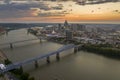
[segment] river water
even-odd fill
[[[36,69],[34,66],[34,63],[30,63],[26,65],[23,66],[24,70],[24,71],[29,72],[31,76],[34,76],[36,80],[120,80],[120,61],[108,58],[92,53],[85,52],[81,51],[76,54],[74,54],[72,49],[61,53],[61,59],[58,63],[55,59],[55,56],[50,57],[51,60],[51,64],[46,64],[46,59],[41,60],[37,61],[39,62],[39,68]],[[10,49],[8,44],[6,45],[1,45],[0,47],[9,59],[13,62],[18,62],[31,58],[41,55],[46,54],[50,52],[54,51],[63,46],[62,44],[59,44],[43,40],[41,44],[39,40],[33,40],[35,41],[30,41],[18,43],[13,44],[14,49]],[[31,39],[36,38],[36,37],[30,34],[27,34],[27,30],[25,29],[20,29],[18,30],[14,30],[9,32],[8,35],[4,35],[0,36],[0,44],[6,43],[10,43],[16,41]]]

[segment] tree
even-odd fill
[[[5,65],[12,64],[12,63],[9,59],[5,59],[7,60],[4,60]]]
[[[29,80],[36,80],[34,79],[36,78],[33,77],[29,78]]]
[[[27,73],[23,73],[20,77],[21,80],[28,80],[29,78],[29,74]]]

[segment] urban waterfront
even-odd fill
[[[32,63],[22,66],[24,67],[24,71],[30,73],[30,76],[34,76],[35,78],[35,80],[71,80],[107,80],[119,80],[120,78],[119,73],[120,75],[120,61],[104,57],[104,56],[97,55],[93,53],[89,53],[87,52],[81,51],[76,54],[73,54],[73,50],[69,50],[62,53],[71,53],[69,54],[63,54],[61,55],[62,57],[60,61],[58,62],[57,63],[54,57],[56,56],[51,57],[51,64],[46,64],[46,60],[40,60],[39,63],[39,68],[36,69],[34,66],[34,63]],[[63,46],[64,45],[60,44],[44,40],[43,39],[41,43],[39,40],[35,40],[33,41],[29,41],[20,43],[16,43],[14,44],[14,48],[12,49],[9,48],[9,45],[1,46],[0,47],[6,55],[12,62],[16,62],[23,61],[23,60],[38,56],[39,55],[45,54],[49,52],[51,52]],[[19,29],[17,30],[13,30],[8,33],[8,35],[4,35],[0,36],[0,43],[12,42],[17,41],[31,39],[36,38],[36,37],[30,34],[27,34],[27,29]]]
[[[0,80],[120,80],[120,0],[0,0]]]

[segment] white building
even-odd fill
[[[4,64],[0,64],[0,69],[2,70],[6,69],[5,65]]]

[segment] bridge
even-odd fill
[[[0,44],[0,46],[5,45],[9,45],[10,48],[13,49],[13,44],[18,43],[26,42],[29,41],[40,40],[41,43],[43,38],[44,39],[46,38],[43,37],[36,37],[38,38],[28,39],[19,41],[9,42]]]
[[[46,59],[46,62],[49,63],[50,63],[50,56],[55,55],[56,55],[56,60],[58,60],[59,62],[60,58],[60,53],[66,50],[74,48],[74,52],[75,54],[78,50],[78,46],[77,46],[73,44],[69,44],[67,45],[66,45],[62,47],[55,51],[42,55],[29,59],[19,62],[13,63],[9,65],[6,65],[5,68],[0,70],[0,74],[3,74],[9,71],[20,67],[29,63],[34,62],[35,62],[35,67],[39,66],[38,65],[38,62],[37,61],[42,59]]]

